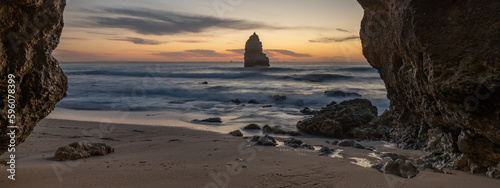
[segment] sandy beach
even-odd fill
[[[409,179],[381,173],[374,169],[354,165],[352,157],[366,158],[373,163],[379,159],[367,156],[373,151],[349,147],[329,146],[345,150],[341,153],[344,158],[337,158],[318,156],[318,152],[304,149],[295,150],[287,146],[267,147],[250,145],[250,137],[235,137],[223,134],[173,127],[116,124],[50,119],[45,119],[40,122],[26,142],[18,146],[16,154],[16,181],[7,179],[6,166],[0,164],[0,183],[5,187],[497,187],[500,182],[496,179],[489,178],[484,175],[474,175],[467,172],[454,171],[450,174],[437,173],[430,170],[421,171],[415,178]],[[105,156],[100,156],[72,161],[56,161],[53,156],[57,148],[78,141],[105,142],[115,147],[115,152]],[[396,149],[384,142],[359,142],[366,146],[372,146],[381,152],[394,152],[412,158],[422,156],[423,152]],[[331,139],[300,136],[296,138],[314,146],[327,145],[324,141]],[[1,155],[0,160],[6,160],[9,156]],[[286,137],[276,138],[282,141]]]

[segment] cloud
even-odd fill
[[[63,37],[65,36],[61,37],[63,41],[64,40],[86,40],[84,38],[74,37]]]
[[[297,53],[289,50],[275,49],[269,49],[271,50],[266,50],[268,51],[280,53],[280,54],[294,57],[312,57],[311,55],[302,53]]]
[[[211,28],[218,28],[240,30],[263,29],[284,29],[279,27],[268,25],[261,23],[243,20],[231,19],[222,19],[210,16],[194,15],[190,15],[166,11],[162,11],[143,8],[141,9],[113,8],[95,10],[101,13],[98,15],[108,15],[106,16],[92,16],[87,24],[87,25],[95,27],[114,28],[121,28],[130,30],[140,34],[149,35],[164,35],[182,33],[198,33]]]
[[[309,42],[314,43],[327,43],[338,42],[342,42],[351,40],[355,40],[360,38],[360,36],[353,36],[355,35],[347,37],[342,38],[326,37],[318,39],[319,40],[309,40]]]
[[[126,37],[128,38],[124,38],[108,39],[109,40],[120,41],[124,41],[131,42],[135,44],[148,45],[159,45],[167,42],[162,42],[162,41],[146,39],[133,37]]]
[[[167,57],[175,57],[179,58],[192,57],[228,57],[228,55],[227,54],[219,53],[213,50],[193,49],[195,50],[188,50],[177,52],[165,52],[153,53],[153,55],[157,55]]]
[[[188,43],[202,43],[207,41],[197,40],[177,40],[172,42]]]
[[[221,53],[218,53],[213,50],[187,50],[184,52],[195,54],[193,55],[204,57],[224,57],[227,56]]]
[[[62,62],[83,61],[92,61],[105,59],[112,55],[113,54],[101,53],[95,53],[78,51],[61,49],[55,49],[57,50],[53,51],[53,56],[57,58],[58,60]]]
[[[228,51],[240,54],[244,54],[245,53],[245,49],[229,49],[225,51]]]
[[[345,29],[339,28],[335,29],[340,32],[344,32],[351,33],[351,31]]]

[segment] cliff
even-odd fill
[[[32,131],[38,122],[49,114],[53,109],[56,103],[66,96],[67,84],[67,78],[59,67],[58,62],[51,54],[58,44],[63,26],[63,12],[66,4],[66,0],[1,0],[0,5],[0,77],[1,83],[0,104],[0,154],[4,153],[7,149],[11,139],[7,133],[15,130],[15,145],[22,143]],[[9,93],[16,98],[12,101],[15,106],[9,106],[7,89],[14,89]],[[8,109],[13,109],[15,113],[8,114]],[[6,126],[17,126],[17,129],[11,129]],[[9,82],[9,74],[15,77]],[[15,119],[9,117],[8,115],[15,115]],[[10,123],[11,118],[13,123]]]
[[[500,160],[500,10],[500,2],[496,0],[444,0],[440,1],[422,0],[358,0],[364,9],[364,17],[362,21],[360,34],[363,48],[363,53],[371,65],[378,70],[386,86],[391,104],[389,113],[385,115],[384,126],[393,127],[389,138],[403,148],[424,149],[432,152],[432,157],[437,158],[442,162],[442,166],[475,172],[484,171],[487,167],[496,165]]]
[[[251,36],[250,36],[246,43],[245,48],[245,56],[244,60],[245,60],[244,66],[247,67],[268,67],[270,66],[269,62],[269,58],[263,53],[263,47],[258,35],[255,33]]]

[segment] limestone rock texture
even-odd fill
[[[18,127],[16,131],[16,145],[22,143],[32,131],[38,122],[49,114],[53,109],[56,103],[66,96],[67,84],[67,79],[63,72],[59,66],[58,62],[51,54],[58,44],[63,27],[63,12],[66,5],[66,0],[2,0],[0,3],[0,79],[2,92],[0,92],[0,154],[6,152],[10,139],[6,133],[10,131],[7,126],[14,125]],[[8,118],[8,105],[7,101],[8,93],[4,92],[8,87],[8,75],[12,73],[15,77],[15,96],[16,100],[15,115],[15,124],[10,124]]]
[[[485,171],[488,167],[496,165],[500,160],[500,13],[500,0],[443,0],[439,1],[423,0],[357,0],[365,10],[360,32],[364,55],[372,66],[378,70],[386,86],[391,105],[387,119],[379,121],[388,123],[393,128],[389,138],[401,147],[409,149],[426,149],[445,160],[452,161],[448,164],[456,169],[476,171]]]
[[[114,148],[108,144],[104,143],[91,143],[76,142],[69,144],[69,146],[59,147],[54,156],[55,159],[59,161],[71,160],[75,160],[79,159],[86,158],[93,156],[103,156],[108,154],[114,152]]]
[[[270,66],[269,62],[269,58],[263,52],[262,42],[260,40],[258,35],[254,32],[247,41],[245,46],[244,63],[244,67],[268,67]]]

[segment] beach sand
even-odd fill
[[[454,171],[449,175],[426,170],[420,172],[415,178],[407,179],[380,173],[376,169],[362,167],[352,164],[355,160],[348,158],[357,157],[368,159],[373,163],[378,160],[367,155],[373,151],[348,147],[328,146],[343,149],[344,158],[335,158],[324,156],[318,156],[318,151],[302,150],[295,150],[287,146],[272,147],[250,146],[249,137],[234,137],[230,135],[173,127],[116,124],[50,119],[46,119],[41,121],[25,142],[16,148],[16,181],[8,179],[7,167],[0,164],[0,185],[6,187],[132,187],[336,187],[499,187],[500,180],[489,178],[482,174],[472,174],[468,172]],[[55,161],[54,154],[58,148],[79,141],[105,142],[115,147],[115,152],[105,156],[100,156],[72,161]],[[406,151],[384,146],[384,142],[360,142],[364,145],[376,147],[378,151],[396,152],[411,158],[418,157],[426,153],[418,151]],[[325,142],[328,138],[296,137],[308,144],[329,146]],[[0,156],[0,160],[7,160],[7,153]],[[277,139],[283,141],[283,137]]]

